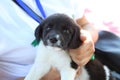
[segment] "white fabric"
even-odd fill
[[[31,43],[34,39],[34,31],[38,24],[35,20],[30,17],[20,8],[14,3],[13,4],[12,0],[0,0],[0,80],[16,80],[16,78],[25,76],[28,72],[34,60],[35,56],[35,48],[31,46]],[[75,19],[77,18],[81,18],[83,14],[83,8],[84,10],[83,4],[84,3],[79,0],[41,0],[41,2],[45,11],[46,15],[48,16],[54,13],[64,13],[70,16],[71,18],[74,14]],[[35,2],[34,1],[36,0],[24,0],[25,3],[32,8],[35,12],[41,16],[41,14],[36,6]]]

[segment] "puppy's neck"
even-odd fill
[[[62,49],[57,47],[47,46],[45,47],[50,50],[61,51]]]

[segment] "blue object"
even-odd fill
[[[42,6],[40,2],[40,0],[35,0],[36,2],[36,4],[43,17],[46,18],[46,15]]]
[[[39,0],[35,0],[37,6],[42,15],[43,17],[44,18],[40,17],[39,15],[38,15],[30,8],[21,0],[12,0],[20,7],[31,17],[39,23],[41,23],[41,21],[44,20],[42,19],[47,17],[46,16],[46,15],[42,6]],[[33,46],[36,46],[40,43],[36,41],[38,40],[34,40],[32,43]]]
[[[20,7],[31,17],[36,21],[39,23],[44,19],[38,15],[30,8],[21,0],[12,0]],[[36,5],[37,3],[38,8],[41,8],[39,9],[44,18],[46,17],[45,13],[42,7],[41,6],[41,2],[40,4],[39,0],[36,0]]]

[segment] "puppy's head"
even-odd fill
[[[57,47],[65,50],[66,49],[74,49],[79,47],[82,42],[80,39],[80,27],[75,23],[73,19],[69,18],[67,15],[63,14],[54,14],[50,16],[41,22],[41,24],[36,28],[35,33],[36,40],[39,42],[41,40],[43,41],[44,45],[48,46]]]

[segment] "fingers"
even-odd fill
[[[81,34],[80,39],[84,42],[86,40],[86,36],[83,35],[85,34]]]
[[[77,70],[76,77],[75,75],[75,80],[80,76],[81,71],[81,67],[79,66]]]
[[[24,80],[24,77],[20,77],[22,78],[18,78],[17,80]]]
[[[39,80],[60,80],[60,75],[58,71],[54,68],[53,68],[49,71],[51,72],[49,72],[43,77],[41,77],[43,78]],[[17,80],[24,80],[24,77],[20,77],[22,78],[18,78]]]
[[[90,59],[91,58],[94,52],[94,48],[85,47],[87,48],[85,51],[84,49],[82,50],[82,48],[78,50],[72,50],[70,51],[70,55],[72,58],[79,66],[84,66]],[[83,47],[84,48],[84,47]]]
[[[72,49],[69,51],[70,55],[75,62],[80,66],[84,66],[91,58],[95,50],[94,48],[94,44],[91,38],[90,34],[86,33],[82,33],[80,38],[81,38],[83,42],[81,46],[80,47],[76,49]]]
[[[84,42],[89,41],[93,42],[91,34],[87,31],[83,30],[79,31],[81,32],[80,39]]]
[[[54,68],[53,68],[49,71],[51,72],[49,72],[40,80],[60,80],[60,75],[58,71]]]
[[[82,66],[86,65],[91,58],[95,50],[94,45],[94,43],[92,39],[90,34],[88,32],[86,33],[85,31],[85,34],[83,30],[81,33],[81,34],[80,38],[83,42],[81,46],[79,48],[75,49],[71,49],[69,52],[71,57],[72,57],[73,61],[75,61],[79,66],[79,68],[77,70],[76,78],[79,77],[79,76],[81,72],[81,70],[80,70]]]

